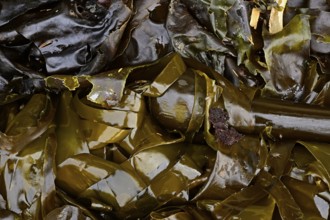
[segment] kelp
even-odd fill
[[[296,15],[282,31],[272,35],[264,34],[264,43],[265,59],[270,72],[270,76],[264,76],[264,78],[270,78],[266,80],[266,88],[267,88],[274,93],[286,99],[298,100],[303,88],[302,83],[304,71],[305,73],[309,55],[309,51],[311,36],[308,19],[307,15]],[[294,60],[294,63],[291,61]]]
[[[101,71],[107,64],[107,60],[115,57],[120,38],[123,33],[132,12],[128,5],[119,0],[110,5],[104,5],[100,4],[95,1],[79,1],[75,2],[59,1],[51,1],[46,4],[45,1],[21,2],[17,9],[17,14],[13,13],[12,9],[16,2],[10,4],[6,2],[2,7],[1,19],[7,22],[0,27],[1,45],[1,89],[0,89],[3,99],[7,96],[30,94],[42,86],[36,81],[46,76],[66,72],[73,75],[80,74],[94,74]]]
[[[188,13],[188,9],[186,5],[177,0],[173,0],[170,4],[169,9],[169,14],[167,20],[166,26],[170,36],[172,44],[176,52],[178,52],[181,56],[189,58],[193,57],[198,60],[208,65],[211,65],[215,70],[219,72],[223,72],[224,68],[224,64],[225,54],[233,54],[232,49],[222,43],[221,40],[216,37],[210,33],[193,18],[191,14]]]
[[[330,219],[330,169],[329,50],[329,3],[325,1],[289,1],[281,7],[281,2],[257,1],[144,0],[128,1],[58,1],[1,1],[0,35],[0,219],[217,219]],[[283,24],[274,33],[273,25],[283,19]]]
[[[144,63],[152,62],[162,57],[173,50],[170,38],[165,27],[166,20],[168,11],[167,10],[169,4],[169,0],[160,0],[154,1],[151,0],[147,1],[133,1],[135,14],[125,30],[125,35],[129,35],[130,37],[125,39],[119,46],[118,58],[116,60],[122,66],[134,65]]]

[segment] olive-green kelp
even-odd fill
[[[152,63],[139,66],[122,68],[91,76],[51,76],[44,78],[47,88],[61,90],[57,96],[49,92],[36,94],[28,98],[2,106],[2,114],[7,121],[1,134],[1,209],[6,210],[1,218],[21,217],[31,219],[53,219],[63,215],[95,219],[133,219],[140,218],[161,219],[169,217],[190,219],[214,218],[219,219],[236,217],[272,219],[279,215],[282,219],[325,218],[329,216],[329,148],[330,118],[328,109],[309,104],[289,104],[285,101],[274,102],[270,99],[247,96],[218,73],[200,64],[193,66],[174,53]],[[208,117],[222,117],[225,125],[242,133],[231,143],[218,138]],[[319,120],[321,117],[324,123],[306,126],[312,120]],[[222,116],[211,109],[223,109],[228,115]],[[304,114],[304,109],[310,111],[311,115]],[[271,115],[260,120],[261,115]],[[325,142],[310,142],[311,139]]]
[[[330,4],[327,0],[254,1],[232,0],[215,1],[189,0],[140,0],[132,1],[82,0],[76,1],[62,0],[41,0],[19,1],[1,1],[0,29],[0,219],[227,219],[330,219],[330,66],[329,33]]]

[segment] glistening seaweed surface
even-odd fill
[[[232,0],[112,0],[78,0],[35,0],[23,1],[0,1],[0,219],[197,219],[329,219],[330,215],[330,86],[329,82],[330,66],[330,3],[324,0],[256,1]]]

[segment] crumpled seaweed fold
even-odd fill
[[[31,1],[14,1],[1,3],[0,32],[0,219],[7,219],[215,219],[330,219],[330,174],[329,45],[329,3],[325,1],[288,1],[284,9],[272,2],[235,0],[225,1],[175,0],[105,1],[52,1],[35,0]],[[283,10],[283,29],[275,33],[269,32],[271,10]],[[257,23],[250,26],[252,11],[258,11]]]

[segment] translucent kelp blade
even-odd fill
[[[51,123],[53,119],[55,110],[53,106],[52,102],[49,96],[44,94],[34,94],[31,98],[23,108],[9,123],[6,129],[5,133],[0,132],[0,148],[12,152],[17,152],[24,148],[27,144],[34,140],[39,136],[43,134]]]
[[[166,24],[167,29],[171,38],[172,43],[174,50],[182,56],[186,58],[193,58],[205,64],[214,68],[217,72],[222,73],[224,69],[224,60],[226,54],[233,54],[231,49],[223,44],[220,39],[219,39],[212,34],[207,31],[204,27],[198,24],[198,23],[189,12],[187,7],[184,4],[177,0],[172,0],[169,7],[169,11]]]
[[[259,149],[260,143],[258,138],[250,137],[246,136],[241,140],[237,143],[233,145],[228,149],[228,153],[223,153],[217,150],[217,157],[213,167],[212,171],[209,176],[208,180],[203,186],[194,199],[194,200],[207,199],[224,199],[228,197],[234,193],[250,185],[253,178],[258,174],[259,170]]]
[[[252,186],[247,187],[238,192],[231,194],[229,197],[222,201],[220,200],[201,200],[197,201],[197,205],[200,209],[208,211],[212,215],[214,219],[226,219],[238,215],[243,212],[248,212],[246,209],[253,204],[259,201],[267,196],[267,193],[263,191],[261,187],[252,185]],[[274,207],[274,202],[270,209],[270,214],[272,214]],[[255,216],[259,214],[252,211],[250,216]]]
[[[99,122],[110,125],[110,126],[114,126],[122,128],[134,128],[139,127],[143,120],[144,111],[145,107],[143,98],[139,95],[137,95],[135,101],[139,103],[140,108],[138,112],[127,111],[123,111],[110,109],[103,109],[95,108],[84,103],[80,100],[78,95],[76,95],[73,100],[73,107],[77,112],[79,116],[85,119],[98,121]]]
[[[312,34],[311,47],[312,56],[317,58],[320,68],[323,73],[328,73],[330,69],[330,65],[328,61],[330,57],[329,52],[330,54],[330,34],[328,20],[330,17],[329,6],[330,8],[328,1],[326,4],[324,1],[324,9],[327,5],[328,9],[319,10],[321,11],[315,10],[310,10],[311,18],[311,30]]]
[[[106,125],[106,124],[99,123],[87,120],[81,120],[81,125],[83,132],[84,132],[87,144],[90,150],[93,150],[101,148],[111,143],[116,143],[121,141],[132,131],[129,129],[122,129]]]
[[[185,206],[172,206],[161,208],[150,213],[149,218],[151,220],[165,220],[169,219],[178,220],[192,220],[190,219],[198,220],[211,219],[211,216],[206,212],[200,209],[193,205]]]
[[[160,209],[156,211],[151,212],[149,216],[149,219],[152,220],[163,220],[168,219],[179,220],[177,219],[184,220],[190,220],[195,218],[189,213],[179,207],[172,207],[172,209],[168,208]]]
[[[330,165],[329,161],[330,153],[329,144],[327,143],[323,143],[303,142],[298,142],[301,144],[311,153],[320,164],[323,168],[320,169],[325,171],[321,171],[321,175],[320,177],[325,180],[328,186],[328,190],[330,190]],[[323,176],[322,174],[323,172]]]
[[[161,96],[186,70],[186,66],[184,62],[180,56],[178,54],[174,53],[169,61],[163,69],[158,75],[152,83],[148,86],[147,90],[143,92],[143,95],[148,96],[154,97]]]
[[[88,154],[79,154],[67,159],[61,163],[58,167],[56,180],[57,184],[67,192],[74,195],[82,192],[95,183],[102,179],[114,174],[119,167],[118,165],[96,157]],[[71,183],[71,184],[67,181],[75,181]],[[67,178],[69,177],[75,177],[73,178]]]
[[[145,180],[150,183],[146,190],[129,203],[132,206],[138,206],[139,209],[143,209],[147,206],[150,210],[155,209],[167,204],[181,204],[190,200],[191,187],[198,178],[203,174],[202,169],[196,161],[187,154],[182,152],[177,158],[173,160],[173,163],[166,165],[168,159],[162,159],[167,167],[162,167],[162,164],[157,170],[153,165],[151,169],[141,169],[141,167],[132,168],[140,172],[144,172]],[[175,152],[180,145],[182,150],[188,147],[183,144],[176,144],[172,145],[165,145],[160,148],[160,150],[171,151]],[[149,173],[153,168],[156,173]],[[150,200],[155,200],[149,204],[144,202],[152,201]],[[147,150],[151,153],[153,148]],[[142,203],[141,204],[137,198],[141,199]],[[158,153],[154,152],[157,156]]]
[[[56,153],[56,163],[59,164],[68,158],[74,155],[82,153],[89,153],[89,150],[86,141],[84,137],[83,131],[81,128],[80,121],[79,117],[72,107],[72,102],[73,98],[71,92],[66,91],[61,94],[61,96],[58,108],[56,120],[57,124],[56,130],[57,142],[58,145]]]
[[[195,87],[194,104],[190,121],[188,127],[186,131],[186,136],[191,139],[194,135],[194,134],[198,132],[202,126],[205,114],[205,105],[206,99],[205,101],[206,91],[206,83],[204,78],[200,75],[195,73],[194,75],[195,79]]]
[[[92,219],[84,215],[82,211],[77,207],[68,205],[66,205],[55,209],[47,215],[44,219],[47,220],[61,219],[62,220],[90,220]]]
[[[290,162],[292,150],[295,144],[295,141],[285,141],[271,142],[270,140],[269,147],[269,153],[267,153],[267,156],[266,169],[270,171],[267,171],[275,176],[280,177],[283,175],[287,174],[288,170],[289,168],[290,170]]]
[[[275,208],[275,203],[274,199],[270,196],[267,197],[257,202],[252,204],[247,207],[237,215],[232,216],[232,218],[246,219],[247,220],[252,219],[250,220],[257,219],[271,220],[273,219],[273,215]]]
[[[14,0],[0,3],[0,186],[0,219],[35,219],[63,218],[102,219],[239,219],[303,219],[308,218],[329,219],[330,194],[329,187],[330,180],[328,143],[330,139],[329,82],[330,78],[329,45],[329,0],[289,0],[285,8],[281,7],[281,1],[209,0],[80,0],[76,1]],[[284,28],[275,34],[267,32],[269,24],[274,25],[273,11],[281,24],[282,12]],[[258,12],[252,28],[248,24],[251,9]],[[319,142],[308,142],[311,138]]]
[[[269,193],[274,199],[279,212],[282,219],[304,219],[304,214],[292,195],[288,189],[281,180],[274,176],[262,170],[259,174],[257,178],[257,184],[263,187],[265,191]]]
[[[20,215],[21,218],[31,218],[35,219],[42,218],[47,215],[47,213],[57,207],[54,183],[55,176],[54,165],[54,151],[56,147],[54,132],[54,128],[51,128],[39,137],[27,144],[25,148],[17,154],[9,157],[0,175],[2,184],[1,192],[5,199],[6,204],[4,208]]]
[[[230,39],[230,43],[236,48],[237,64],[240,65],[246,58],[246,54],[249,49],[253,46],[254,42],[252,35],[251,26],[250,28],[249,21],[250,7],[252,6],[246,1],[240,0],[235,1],[234,5],[228,10],[227,21],[228,33],[226,37]],[[223,1],[226,2],[228,1]]]
[[[127,168],[133,168],[134,172],[136,172],[139,177],[144,180],[145,183],[148,184],[158,175],[166,171],[170,168],[177,162],[177,158],[180,158],[184,151],[184,145],[180,143],[176,144],[171,144],[167,146],[165,145],[155,146],[147,148],[141,149],[130,157],[127,161],[121,165]]]
[[[103,212],[114,212],[119,218],[131,218],[145,215],[146,209],[151,210],[169,202],[188,201],[189,195],[190,183],[202,174],[200,165],[204,166],[203,164],[195,163],[196,160],[184,153],[187,147],[183,144],[175,144],[173,145],[165,145],[144,150],[133,155],[131,159],[119,166],[117,164],[86,154],[77,155],[68,159],[59,165],[56,182],[64,191],[84,201],[90,201],[84,204],[88,206],[93,210],[97,208]],[[150,164],[144,164],[147,158],[154,158],[154,160],[150,160]],[[67,181],[74,179],[74,183],[70,182]],[[153,161],[158,163],[152,163]]]
[[[284,177],[282,181],[284,183],[291,193],[293,197],[297,203],[301,208],[301,209],[304,214],[305,218],[322,219],[327,219],[329,216],[329,209],[327,213],[322,206],[322,203],[317,201],[316,199],[317,195],[321,190],[316,185],[307,183],[307,182],[297,180],[290,177]],[[323,200],[323,204],[324,203],[328,202],[325,200]],[[322,198],[319,199],[322,201]]]
[[[265,44],[264,49],[266,62],[270,72],[270,76],[263,76],[267,84],[263,90],[264,93],[269,92],[268,96],[274,96],[281,97],[285,99],[298,100],[302,95],[306,69],[306,61],[309,57],[311,34],[309,22],[309,17],[306,15],[297,15],[291,20],[289,24],[285,26],[283,30],[275,34],[271,35],[264,33],[264,40]]]
[[[120,69],[113,70],[106,72],[101,73],[93,76],[83,75],[76,76],[58,75],[47,76],[44,80],[46,88],[57,91],[66,90],[74,91],[79,88],[83,88],[92,85],[91,89],[87,97],[88,100],[103,107],[109,107],[116,106],[121,99],[123,95],[127,77],[135,68],[122,68]]]
[[[127,152],[131,154],[140,150],[157,146],[162,145],[176,143],[184,141],[184,136],[180,133],[176,133],[172,134],[165,131],[148,115],[146,115],[142,124],[139,128],[132,129],[131,133],[121,142],[118,144]]]
[[[322,106],[330,107],[330,82],[327,82],[323,87],[321,91],[320,91],[312,102],[314,103],[312,104],[316,104]]]
[[[66,160],[58,168],[58,170],[56,182],[59,187],[74,198],[82,202],[81,204],[89,209],[101,211],[110,214],[113,210],[115,211],[122,210],[118,208],[124,209],[126,204],[140,192],[145,188],[144,183],[135,175],[122,169],[119,165],[88,154],[80,154]],[[125,207],[128,209],[126,214],[131,213],[132,211],[132,207]]]
[[[121,100],[124,93],[125,83],[126,85],[126,80],[129,75],[135,68],[122,68],[115,70],[93,76],[87,79],[92,84],[92,88],[87,97],[88,100],[103,107],[112,107],[117,105]]]
[[[269,23],[269,32],[270,34],[274,34],[280,32],[283,28],[283,15],[287,0],[276,0],[277,6],[278,7],[272,7],[270,14]]]
[[[13,220],[11,219],[18,220],[22,218],[17,214],[13,212],[6,210],[0,210],[1,211],[0,214],[0,218],[6,220]]]
[[[210,121],[209,120],[209,111],[211,107],[212,106],[218,101],[223,91],[223,89],[215,84],[215,81],[210,79],[206,74],[200,71],[195,72],[205,78],[206,86],[206,92],[205,107],[204,128],[204,132],[205,140],[209,146],[213,148],[214,150],[218,150],[222,147],[223,147],[220,142],[216,141],[216,139],[213,134],[210,133],[211,125]]]
[[[156,61],[173,50],[165,25],[168,9],[169,0],[146,0],[138,2],[133,1],[135,12],[125,31],[118,53],[119,57],[115,61],[116,65],[127,66],[136,65]]]

